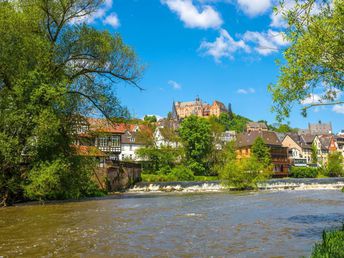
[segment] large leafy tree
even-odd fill
[[[285,32],[285,39],[289,41],[290,45],[284,53],[285,62],[280,63],[280,75],[278,81],[275,85],[270,85],[269,89],[273,94],[273,100],[275,104],[273,108],[276,112],[279,120],[288,117],[292,108],[295,103],[304,104],[301,114],[306,115],[308,109],[315,106],[340,104],[344,103],[340,92],[344,90],[344,82],[343,78],[344,72],[344,0],[308,0],[306,1],[297,1],[294,7],[290,9],[283,8],[284,0],[280,9],[287,23],[287,28]]]
[[[251,148],[253,156],[257,159],[256,160],[266,166],[272,165],[271,164],[271,157],[270,148],[267,146],[262,138],[263,137],[257,137],[254,143]]]
[[[128,114],[113,93],[113,84],[123,80],[136,86],[141,75],[142,70],[132,49],[123,43],[120,35],[112,35],[106,31],[100,31],[81,21],[99,8],[103,1],[97,0],[24,0],[20,1],[0,1],[0,195],[2,204],[8,204],[24,196],[23,188],[30,189],[30,197],[34,197],[34,187],[27,187],[31,184],[40,185],[38,192],[49,192],[49,185],[41,185],[45,182],[54,182],[54,195],[63,198],[77,197],[87,192],[83,184],[68,183],[70,179],[87,181],[89,177],[84,177],[86,170],[83,162],[76,158],[71,144],[74,139],[75,120],[88,114],[98,112],[110,119]],[[48,180],[44,177],[53,177]]]
[[[207,164],[207,160],[206,158],[212,147],[212,138],[210,122],[205,119],[193,115],[184,119],[181,124],[179,130],[179,134],[184,148],[187,161],[189,168],[197,175],[202,175],[206,174]]]

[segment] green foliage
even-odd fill
[[[157,119],[155,115],[149,116],[150,115],[145,115],[144,117],[144,121],[145,121],[149,123],[153,123],[157,122]]]
[[[212,147],[212,139],[210,123],[206,119],[195,116],[188,116],[181,124],[179,130],[179,135],[181,139],[182,143],[184,147],[188,167],[193,171],[195,175],[205,175],[207,167],[206,164],[206,158],[208,154]]]
[[[315,244],[314,248],[313,249],[311,257],[314,258],[339,258],[344,257],[344,224],[342,230],[324,231],[322,237],[322,242],[320,243]]]
[[[343,34],[344,26],[344,7],[343,0],[337,0],[331,1],[323,0],[319,1],[309,0],[307,1],[297,1],[295,6],[290,10],[281,11],[288,24],[286,31],[284,35],[285,39],[290,42],[290,46],[284,51],[285,62],[280,62],[280,75],[277,84],[269,86],[269,90],[272,92],[274,105],[273,110],[277,112],[277,117],[279,121],[289,116],[291,110],[295,103],[302,103],[302,100],[312,96],[315,91],[322,99],[317,103],[305,106],[302,110],[302,114],[306,115],[307,111],[310,107],[324,104],[338,104],[343,102],[339,93],[344,89],[344,71],[343,66],[344,62],[344,58],[342,54],[344,51],[344,38]],[[314,12],[313,9],[319,9],[319,12]]]
[[[0,1],[0,173],[0,205],[6,205],[23,198],[24,187],[27,195],[33,198],[72,197],[87,195],[86,182],[91,178],[85,174],[83,164],[79,162],[70,146],[74,142],[75,119],[92,113],[101,114],[108,118],[128,116],[128,110],[122,107],[115,95],[112,87],[115,82],[125,81],[135,86],[142,73],[142,69],[133,50],[124,43],[119,35],[112,35],[106,31],[100,31],[92,26],[69,22],[76,18],[80,19],[97,11],[103,1],[96,0],[85,1],[81,0],[46,1],[39,0],[35,1],[25,0],[21,1]],[[77,180],[71,180],[72,187],[66,188],[65,178],[70,178],[70,168],[73,172],[75,179],[80,180],[80,185],[76,185]]]
[[[272,165],[271,164],[271,159],[270,148],[265,144],[263,139],[261,138],[263,137],[257,137],[254,143],[251,148],[253,156],[261,163],[266,166]]]
[[[74,160],[69,161],[67,158],[60,158],[56,159],[51,162],[42,162],[37,164],[29,173],[28,178],[28,182],[24,187],[26,197],[37,200],[79,198],[89,196],[97,196],[102,194],[102,193],[91,179],[94,166],[93,162],[88,159],[77,157],[73,157]],[[77,173],[75,172],[75,168],[77,169]]]
[[[238,132],[244,132],[247,123],[251,121],[251,120],[247,118],[233,113],[231,114],[225,113],[221,113],[218,119],[218,123],[220,123],[223,127],[224,125],[225,130],[232,130]]]
[[[169,174],[172,168],[178,160],[180,160],[183,154],[181,149],[177,148],[167,147],[162,146],[160,149],[154,146],[149,147],[140,148],[136,151],[136,155],[146,161],[143,162],[143,166],[146,172],[150,174]]]
[[[316,145],[313,141],[311,148],[311,159],[313,164],[317,164],[318,162],[318,158],[317,154],[318,150]]]
[[[212,158],[210,165],[210,168],[213,175],[218,175],[223,167],[225,166],[225,164],[236,159],[235,145],[235,141],[231,141],[224,145],[222,149],[218,151],[216,151],[216,156]]]
[[[173,179],[174,177],[176,181],[194,181],[195,178],[193,173],[192,170],[187,167],[183,166],[178,166],[174,168],[173,168],[170,174],[170,175]]]
[[[319,169],[318,168],[306,167],[294,167],[296,166],[292,167],[290,172],[289,176],[295,178],[316,178],[319,173]]]
[[[343,166],[344,162],[343,160],[343,156],[341,152],[333,152],[328,155],[328,162],[326,168],[326,174],[331,177],[333,177],[344,176],[344,170]]]
[[[266,166],[261,163],[254,157],[249,157],[251,158],[246,158],[238,160],[234,160],[230,161],[224,166],[219,175],[224,184],[228,185],[230,188],[234,188],[239,190],[252,189],[257,189],[257,183],[267,180],[271,176],[272,172],[272,168]]]

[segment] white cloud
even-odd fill
[[[344,104],[339,105],[339,104],[335,105],[334,105],[332,109],[333,111],[340,114],[344,114]]]
[[[271,0],[237,0],[239,7],[243,12],[252,17],[255,16],[265,13],[271,6]]]
[[[249,89],[238,89],[237,92],[239,94],[251,94],[255,93],[255,89],[251,88],[247,88]]]
[[[268,32],[258,32],[248,31],[244,33],[243,38],[246,43],[249,42],[253,42],[255,45],[254,49],[260,54],[263,55],[268,55],[274,52],[278,51],[280,46],[284,46],[288,44],[288,42],[283,38],[283,34],[280,32],[275,31],[271,30],[268,30]]]
[[[288,26],[288,25],[286,21],[283,16],[283,13],[285,13],[294,8],[296,4],[295,1],[296,0],[285,0],[283,4],[283,6],[279,6],[279,4],[277,1],[276,4],[278,7],[278,13],[272,12],[270,16],[271,20],[270,26],[272,27],[279,28],[284,28]],[[310,12],[311,15],[315,15],[319,13],[321,10],[321,8],[318,3],[314,3]],[[301,13],[298,15],[303,15],[303,13]]]
[[[215,42],[211,42],[203,41],[200,46],[199,50],[204,50],[204,54],[207,55],[213,56],[216,62],[220,62],[221,58],[226,57],[232,59],[233,59],[233,53],[241,49],[249,53],[250,49],[243,40],[235,41],[229,34],[226,30],[222,29],[220,31],[220,36],[216,38]]]
[[[315,104],[320,103],[321,100],[321,96],[317,94],[310,94],[308,97],[301,101],[301,104],[306,105]]]
[[[72,20],[71,23],[82,23],[84,22],[90,24],[97,22],[95,21],[100,21],[104,23],[104,24],[108,24],[111,25],[110,22],[114,23],[115,22],[113,16],[115,14],[111,14],[108,16],[106,16],[107,12],[112,8],[113,4],[113,0],[105,0],[103,4],[101,5],[99,9],[90,15],[86,16],[83,16],[79,18]],[[108,20],[108,23],[105,23],[106,20]],[[119,25],[119,21],[117,21],[118,23]]]
[[[106,24],[112,26],[113,28],[117,28],[121,25],[120,24],[118,17],[116,13],[111,13],[111,14],[107,16],[103,22],[103,24]]]
[[[161,0],[162,3],[168,5],[169,9],[176,13],[179,17],[184,23],[186,27],[193,28],[200,28],[204,29],[213,28],[219,28],[223,22],[219,13],[212,7],[208,5],[204,5],[200,8],[198,8],[193,4],[192,0]]]
[[[177,90],[181,89],[181,85],[178,83],[172,80],[169,80],[168,83],[172,88]]]

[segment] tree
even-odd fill
[[[317,145],[313,142],[312,146],[311,147],[311,159],[313,164],[317,164],[318,162],[318,152]]]
[[[271,157],[270,148],[265,144],[263,139],[261,138],[263,137],[257,137],[251,149],[252,150],[252,154],[256,159],[259,162],[265,166],[267,166],[271,165]]]
[[[257,188],[257,183],[264,181],[270,177],[272,173],[271,166],[266,166],[262,163],[257,160],[256,157],[253,156],[249,158],[245,158],[238,160],[231,160],[225,164],[225,166],[221,169],[219,174],[221,179],[225,185],[229,186],[230,188],[234,188],[240,190],[253,189]]]
[[[149,116],[150,115],[145,115],[144,117],[144,121],[148,122],[149,123],[153,123],[157,122],[157,117],[155,115]]]
[[[340,93],[344,88],[344,83],[343,79],[344,73],[344,37],[343,33],[344,27],[344,4],[343,0],[336,0],[332,1],[322,0],[318,1],[314,0],[308,0],[306,1],[296,1],[294,8],[290,9],[284,8],[282,0],[282,8],[279,8],[287,23],[287,28],[284,34],[284,38],[290,43],[289,47],[284,51],[285,62],[279,62],[280,66],[280,75],[276,84],[268,86],[271,93],[272,91],[274,104],[273,110],[277,112],[277,116],[278,120],[288,117],[292,108],[295,103],[306,104],[302,109],[302,114],[306,116],[309,108],[321,105],[326,105],[343,104],[344,102]]]
[[[212,138],[210,124],[206,119],[202,118],[193,115],[184,119],[181,124],[179,129],[179,133],[185,152],[187,163],[189,168],[197,175],[202,175],[206,174],[206,170],[207,168],[206,164],[207,162],[206,158],[212,146]]]
[[[102,31],[78,21],[97,11],[103,1],[97,0],[63,0],[59,1],[37,0],[25,0],[21,1],[0,1],[0,177],[0,202],[5,205],[12,203],[30,191],[29,197],[35,195],[33,191],[54,191],[56,196],[76,198],[87,194],[83,184],[73,184],[74,192],[67,185],[68,172],[81,173],[90,183],[90,175],[87,176],[82,162],[77,158],[71,145],[75,138],[75,125],[77,119],[96,112],[108,118],[129,116],[127,110],[123,108],[113,92],[113,84],[122,81],[136,86],[142,74],[142,66],[138,64],[134,51],[124,43],[118,34],[112,35],[106,31]],[[46,176],[54,180],[41,180]],[[24,187],[32,190],[24,192]],[[49,185],[57,186],[52,190]],[[49,198],[49,192],[44,196]]]
[[[327,169],[327,174],[332,177],[340,176],[344,176],[344,167],[343,169],[344,162],[342,153],[337,151],[337,152],[330,153],[328,156],[328,161],[326,171]]]

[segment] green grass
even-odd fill
[[[322,242],[320,243],[315,244],[311,257],[312,258],[343,258],[344,256],[344,224],[342,230],[328,231],[324,231],[323,233]]]

